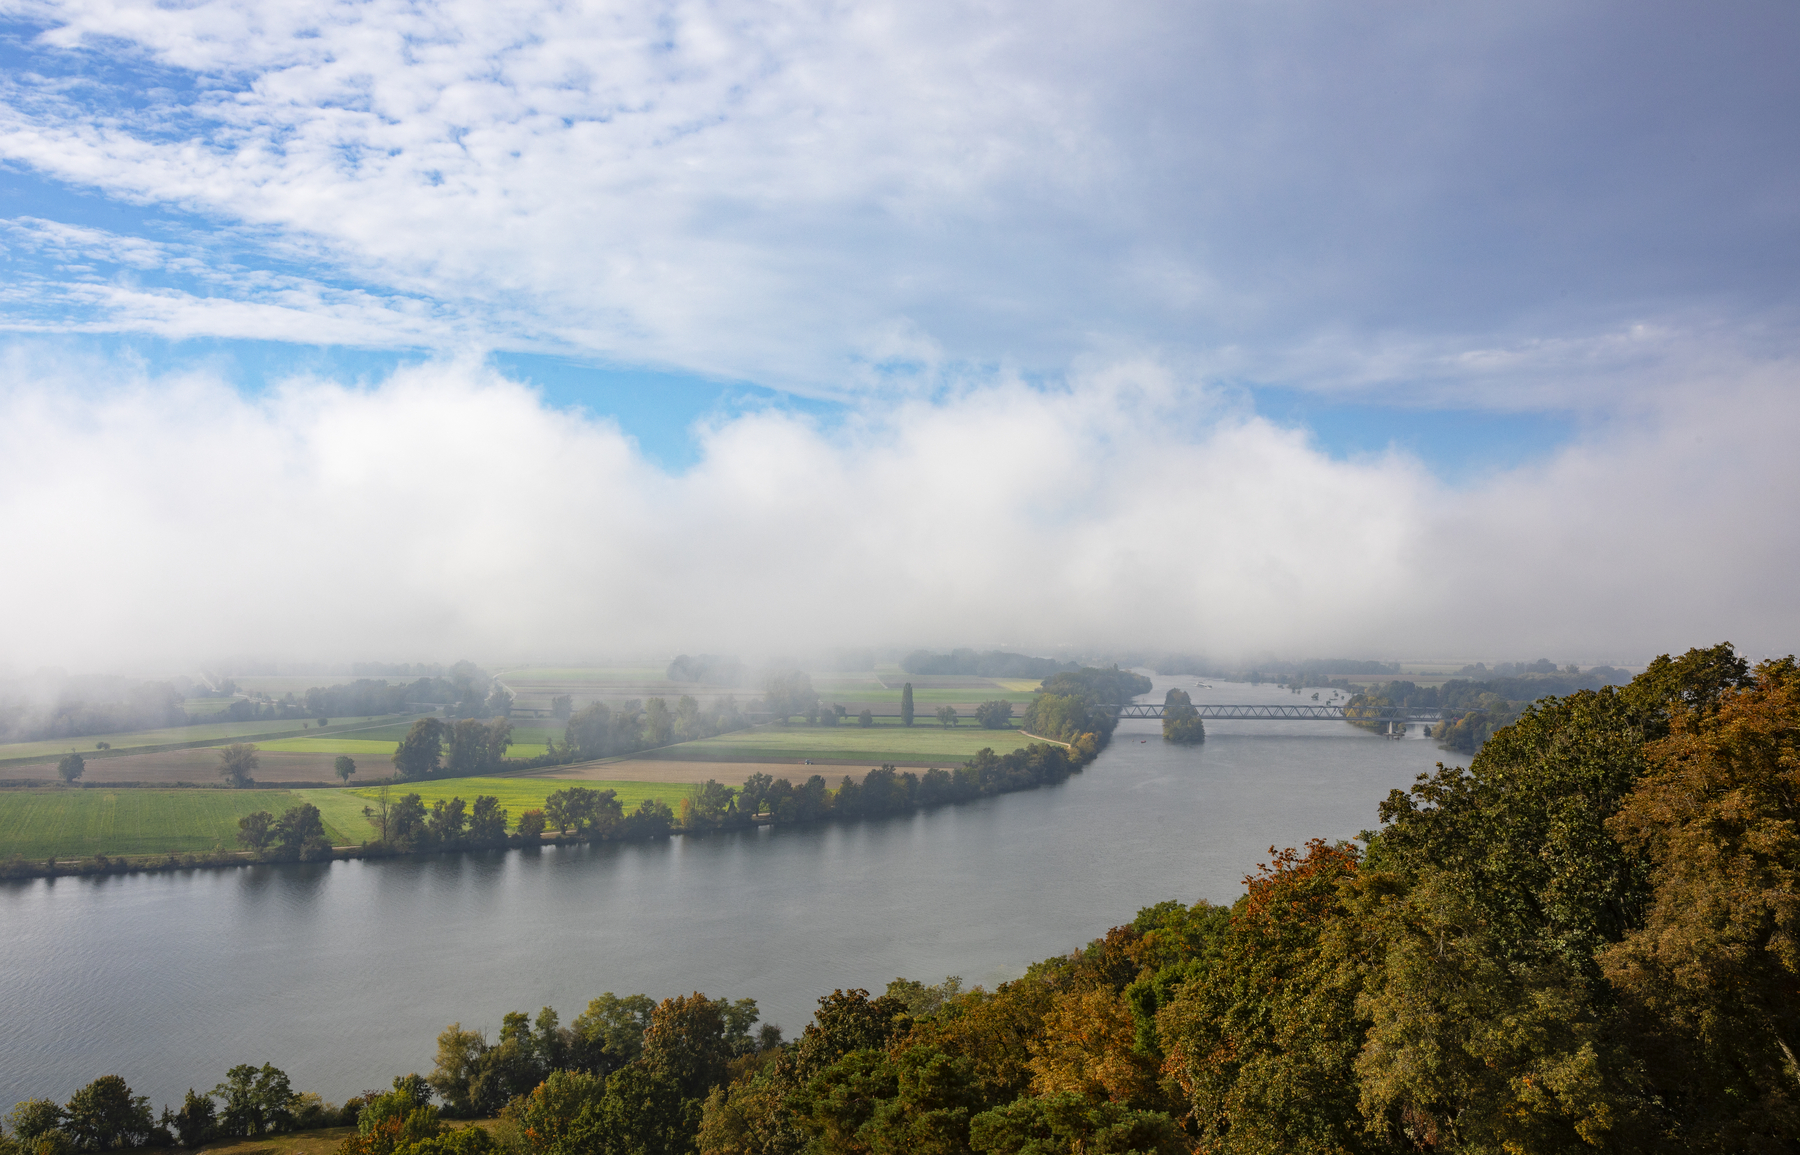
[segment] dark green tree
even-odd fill
[[[1012,710],[1011,702],[1003,700],[993,700],[981,703],[976,709],[975,714],[977,721],[984,729],[1009,729]]]
[[[498,796],[477,796],[470,815],[468,833],[470,840],[481,842],[498,841],[506,836],[507,811],[499,805]]]
[[[247,848],[258,853],[265,851],[275,839],[274,817],[269,811],[259,811],[240,817],[238,824],[239,830],[238,841]]]
[[[401,779],[424,778],[439,769],[444,728],[444,723],[435,718],[421,718],[414,723],[399,744],[391,760]]]
[[[352,775],[356,773],[357,767],[353,759],[347,755],[337,755],[334,761],[334,772],[346,785]]]
[[[82,755],[76,752],[70,752],[62,757],[58,764],[58,775],[64,782],[72,784],[83,775],[85,767],[85,761]]]
[[[259,1068],[244,1063],[228,1070],[226,1079],[211,1092],[225,1104],[219,1116],[220,1130],[226,1135],[250,1137],[286,1130],[292,1124],[295,1096],[286,1073],[266,1063]]]
[[[75,1093],[65,1107],[63,1127],[79,1149],[92,1151],[145,1145],[156,1125],[147,1097],[134,1096],[122,1076],[110,1075],[99,1078]]]
[[[639,1058],[643,1049],[643,1036],[652,1023],[656,1003],[646,995],[639,994],[621,997],[608,992],[590,1001],[586,1009],[571,1022],[570,1062],[573,1067],[603,1077]]]
[[[858,720],[859,726],[863,728],[872,728],[874,724],[873,712],[869,709],[865,708],[860,712]]]
[[[182,1146],[191,1150],[204,1144],[213,1138],[217,1127],[216,1106],[211,1095],[200,1095],[190,1088],[187,1092],[180,1110],[169,1117],[168,1121],[173,1127]]]
[[[1204,725],[1188,694],[1179,688],[1173,688],[1166,692],[1162,730],[1165,741],[1186,745],[1197,744],[1205,739]]]
[[[936,717],[942,727],[954,727],[959,721],[959,714],[955,707],[950,705],[945,705],[936,710]]]
[[[284,812],[271,828],[272,835],[282,843],[282,856],[297,859],[306,859],[330,854],[330,844],[318,808],[310,803],[303,803]]]
[[[900,714],[903,726],[909,727],[913,725],[915,714],[913,688],[911,682],[905,682],[903,686],[900,704]]]

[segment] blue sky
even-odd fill
[[[1597,648],[1649,641],[1639,619],[1691,601],[1690,572],[1617,543],[1676,537],[1783,559],[1791,534],[1715,524],[1726,484],[1773,492],[1787,468],[1740,442],[1791,428],[1800,253],[1800,9],[1768,2],[1708,11],[1662,2],[1353,8],[1319,2],[1091,5],[523,3],[500,12],[468,0],[267,3],[14,0],[0,5],[0,333],[7,417],[40,444],[115,422],[114,462],[150,450],[157,419],[119,416],[151,397],[176,412],[207,388],[232,394],[201,409],[303,441],[299,458],[328,463],[375,434],[350,418],[404,394],[437,444],[472,393],[509,399],[517,424],[623,439],[622,505],[648,505],[707,484],[750,498],[797,453],[789,504],[838,499],[888,516],[883,471],[964,472],[969,492],[1014,492],[1006,461],[960,444],[953,417],[1010,446],[1023,432],[1155,487],[1150,461],[1228,492],[1235,478],[1275,471],[1228,533],[1242,590],[1272,582],[1308,608],[1298,615],[1195,612],[1179,634],[1192,647],[1401,643],[1421,649],[1477,650],[1518,637],[1516,622],[1476,631],[1454,605],[1419,614],[1438,572],[1416,540],[1451,546],[1474,567],[1582,556],[1598,591],[1623,562],[1647,574],[1634,611],[1544,624],[1545,641]],[[1018,489],[1007,517],[1037,534],[977,584],[955,562],[911,577],[955,609],[946,640],[968,639],[1064,539],[1130,540],[1142,500],[1108,483],[1078,499]],[[1046,599],[1115,599],[1203,563],[1191,555],[1105,559]],[[1403,530],[1346,539],[1313,523],[1320,492],[1406,511]],[[74,479],[17,478],[15,519],[100,517]],[[909,634],[903,614],[868,622],[832,599],[842,574],[801,580],[826,636]],[[1790,619],[1751,573],[1737,595],[1745,636],[1778,636]],[[449,574],[435,620],[469,620],[472,640],[539,635],[462,606]],[[1660,521],[1625,530],[1638,514],[1609,507],[1622,483],[1675,486]],[[1311,592],[1319,572],[1388,595],[1339,639],[1341,590]],[[706,514],[637,548],[691,573]],[[270,424],[307,392],[346,423],[303,435]],[[1160,625],[1092,618],[1041,639],[1162,636]],[[492,441],[485,454],[497,476],[533,471],[533,446]],[[1566,586],[1507,592],[1513,617],[1544,615]],[[1669,477],[1675,444],[1716,454],[1689,479]],[[306,467],[258,481],[304,507]],[[571,506],[544,513],[556,527],[617,516]],[[194,530],[174,519],[155,536],[175,544]],[[1731,628],[1718,613],[1674,632]],[[986,548],[976,534],[928,555]]]

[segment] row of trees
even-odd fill
[[[676,741],[688,741],[746,728],[747,724],[734,698],[729,697],[703,706],[690,696],[682,695],[671,708],[666,700],[656,696],[643,703],[633,699],[613,706],[597,701],[572,714],[568,721],[561,744],[549,751],[551,760],[587,760],[667,745]]]
[[[960,648],[945,655],[919,649],[906,656],[899,664],[905,672],[917,675],[957,675],[996,678],[1047,678],[1061,671],[1078,669],[1075,663],[1000,651],[978,653],[972,649]]]
[[[156,1116],[146,1096],[135,1095],[121,1075],[105,1075],[79,1090],[63,1105],[47,1099],[25,1099],[14,1106],[5,1118],[5,1133],[0,1135],[0,1155],[56,1155],[127,1148],[181,1146],[192,1149],[220,1139],[240,1139],[354,1123],[366,1100],[356,1098],[339,1109],[325,1104],[317,1094],[295,1092],[286,1073],[266,1063],[259,1067],[245,1063],[231,1068],[223,1081],[207,1093],[189,1089],[179,1111],[167,1106]]]
[[[435,800],[428,806],[418,793],[407,793],[394,800],[388,787],[382,786],[373,802],[362,811],[374,830],[378,846],[401,852],[480,848],[504,845],[508,842],[508,811],[499,804],[498,796],[477,795],[471,808],[459,797]],[[518,841],[535,843],[546,827],[542,811],[527,811],[519,822]]]
[[[499,768],[506,750],[512,745],[512,726],[505,717],[496,717],[486,722],[473,718],[463,718],[447,722],[434,717],[416,720],[398,745],[392,758],[397,776],[408,781],[438,775],[464,777],[489,773]]]
[[[315,805],[303,803],[287,810],[278,818],[268,811],[258,811],[240,818],[238,842],[262,859],[277,860],[314,860],[329,857],[332,848],[324,828],[321,813]]]

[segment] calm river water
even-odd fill
[[[1018,975],[1028,963],[1076,947],[1160,899],[1231,901],[1272,844],[1297,845],[1312,836],[1348,837],[1375,825],[1378,800],[1446,756],[1429,740],[1392,741],[1333,723],[1209,723],[1207,743],[1192,750],[1165,746],[1156,722],[1123,722],[1109,751],[1067,784],[889,820],[631,844],[111,878],[0,883],[0,1111],[29,1095],[60,1099],[98,1075],[118,1073],[157,1106],[219,1082],[232,1064],[271,1062],[332,1102],[432,1065],[435,1035],[452,1020],[495,1034],[504,1012],[554,1006],[567,1022],[598,992],[750,996],[791,1037],[808,1021],[817,997],[841,986],[879,990],[896,975],[936,982],[948,973],[988,985]],[[1158,678],[1154,698],[1181,684],[1200,702],[1301,702],[1280,689],[1223,684],[1202,692],[1191,678]]]

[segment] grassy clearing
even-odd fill
[[[88,856],[95,854],[132,855],[209,851],[217,846],[235,850],[239,818],[262,809],[277,814],[301,802],[297,791],[188,789],[53,789],[0,790],[0,858],[20,853],[28,859]],[[327,833],[335,840],[342,840],[346,833],[326,815]]]
[[[41,741],[0,744],[0,761],[55,758],[73,749],[90,758],[96,756],[95,743],[107,741],[116,755],[135,749],[266,735],[306,734],[317,730],[311,719],[265,720],[225,723],[206,723],[121,734],[99,735]],[[381,722],[381,718],[333,719],[327,734]]]
[[[691,784],[618,781],[566,781],[526,778],[463,778],[402,783],[389,788],[390,803],[408,793],[418,793],[426,804],[458,797],[471,804],[477,795],[495,795],[508,813],[509,826],[516,827],[519,816],[528,809],[541,809],[551,792],[573,786],[613,790],[628,813],[645,800],[658,797],[673,808],[694,789]],[[350,790],[308,789],[293,792],[318,806],[328,820],[335,815],[368,829],[359,811],[379,797],[379,788],[364,787]],[[368,837],[359,831],[354,841]]]
[[[835,727],[762,727],[673,746],[639,757],[728,761],[736,759],[839,759],[871,762],[964,761],[986,746],[1005,753],[1032,741],[1016,730],[986,730],[967,724],[948,729],[922,721],[909,728],[893,724],[864,729],[852,723]]]

